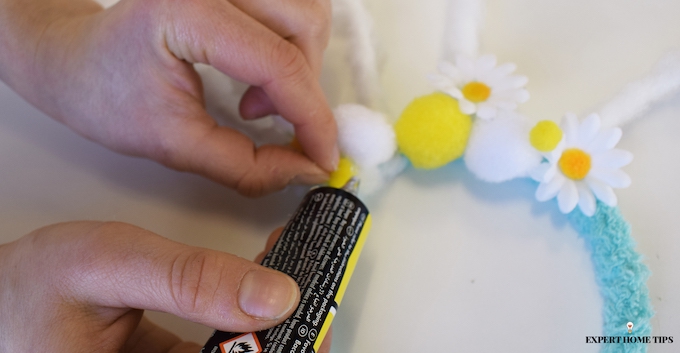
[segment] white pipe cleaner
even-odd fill
[[[484,6],[484,2],[477,0],[452,0],[448,3],[444,34],[443,59],[453,61],[459,55],[464,55],[471,58],[477,57],[479,53],[480,41],[479,33],[482,27],[482,23]]]
[[[377,67],[377,58],[374,40],[373,21],[362,0],[338,0],[336,3],[338,12],[343,16],[342,20],[346,23],[346,29],[349,43],[348,58],[351,69],[353,86],[356,96],[356,102],[373,109],[377,109],[381,98],[381,92]]]
[[[622,126],[631,121],[641,116],[649,110],[653,104],[660,101],[680,89],[680,49],[666,54],[656,65],[648,75],[625,86],[621,92],[601,107],[599,114],[602,120],[603,127],[611,127]]]

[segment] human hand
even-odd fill
[[[94,352],[197,353],[201,346],[182,341],[172,334],[142,318],[143,309],[162,311],[225,331],[248,332],[264,329],[279,323],[292,313],[299,299],[299,289],[290,277],[233,255],[179,244],[139,228],[121,223],[73,222],[44,227],[9,244],[0,245],[0,352]]]
[[[178,1],[174,0],[123,0],[106,10],[89,0],[0,0],[0,77],[31,103],[80,134],[121,153],[150,158],[175,169],[198,173],[249,195],[257,195],[279,189],[292,182],[315,183],[324,181],[337,164],[336,125],[318,82],[322,56],[330,31],[330,0],[301,1],[229,0]],[[286,147],[269,145],[256,147],[249,138],[237,131],[217,125],[205,110],[201,83],[192,63],[207,63],[237,80],[253,85],[242,98],[239,110],[246,119],[277,112],[292,123],[305,155]]]

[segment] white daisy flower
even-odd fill
[[[473,60],[464,56],[456,57],[455,65],[443,60],[438,66],[439,73],[431,74],[429,78],[433,85],[439,90],[457,99],[462,112],[466,114],[474,114],[478,117],[487,120],[492,119],[496,116],[499,109],[514,110],[518,103],[526,102],[529,97],[528,91],[523,88],[528,81],[525,76],[511,75],[517,67],[510,62],[496,67],[496,58],[492,55],[485,55]]]
[[[536,191],[536,200],[541,201],[548,201],[556,196],[560,211],[566,214],[570,212],[578,205],[583,213],[588,216],[592,216],[596,209],[596,198],[612,207],[616,206],[617,199],[612,188],[624,188],[629,186],[631,182],[630,176],[619,169],[632,161],[633,155],[627,151],[613,148],[620,139],[623,131],[619,128],[600,129],[600,117],[596,114],[588,115],[580,124],[575,114],[566,114],[560,126],[564,136],[553,150],[544,154],[546,161],[533,171],[532,177],[540,183]]]

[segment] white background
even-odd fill
[[[523,179],[495,185],[477,181],[459,161],[435,171],[408,170],[381,193],[367,200],[374,216],[374,226],[335,322],[333,352],[596,352],[599,346],[585,343],[585,336],[601,334],[601,301],[586,246],[557,209],[555,202],[537,203],[533,198],[535,183]],[[304,191],[297,187],[253,201],[196,176],[171,171],[149,161],[120,156],[82,138],[31,107],[4,85],[0,89],[0,242],[11,241],[43,225],[70,220],[90,219],[126,221],[184,243],[231,252],[250,259],[261,250],[270,231],[287,220]],[[489,0],[482,35],[482,52],[496,54],[501,62],[516,62],[520,73],[528,76],[531,100],[519,109],[530,118],[559,120],[565,111],[587,114],[633,79],[643,76],[667,50],[680,47],[680,2],[673,0],[504,0]],[[648,283],[656,315],[652,320],[654,335],[675,336],[673,345],[650,345],[649,352],[671,352],[680,350],[680,277],[675,270],[680,268],[679,175],[680,95],[675,95],[655,106],[645,117],[625,127],[620,147],[635,153],[635,161],[624,169],[633,179],[632,187],[618,192],[620,207],[653,274]],[[387,114],[394,118],[412,98],[432,91],[425,78],[441,57],[446,2],[442,0],[368,0],[367,4],[375,20]],[[333,105],[354,100],[346,78],[345,45],[341,39],[332,39],[322,82]],[[204,343],[212,329],[153,312],[151,318],[185,338]],[[212,110],[223,113],[230,111],[219,104]]]

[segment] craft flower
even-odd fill
[[[560,211],[565,214],[570,212],[578,205],[585,215],[592,216],[596,209],[596,198],[613,208],[618,202],[612,188],[624,188],[629,186],[631,182],[629,176],[619,169],[631,162],[633,157],[630,152],[614,148],[620,139],[623,131],[619,128],[600,129],[600,117],[596,114],[591,114],[580,123],[575,114],[566,114],[560,127],[553,123],[541,122],[532,130],[530,138],[532,145],[544,153],[545,161],[532,172],[532,177],[540,183],[536,191],[537,201],[548,201],[556,196]],[[545,146],[554,146],[551,151],[545,151]]]
[[[433,74],[429,76],[431,82],[439,90],[457,99],[459,103],[461,111],[466,114],[474,114],[478,117],[487,120],[492,119],[496,116],[499,109],[512,110],[516,108],[518,103],[522,103],[528,100],[529,96],[528,91],[523,88],[528,81],[525,76],[511,75],[517,67],[513,64],[507,63],[496,67],[496,58],[492,55],[485,55],[473,60],[464,56],[460,56],[455,60],[455,65],[449,62],[443,61],[438,66],[439,73]]]

